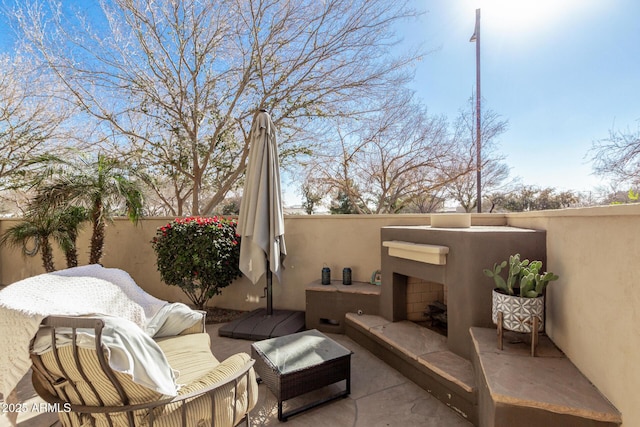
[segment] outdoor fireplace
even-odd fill
[[[546,231],[496,226],[477,226],[466,228],[433,228],[429,226],[390,226],[381,229],[382,253],[382,279],[380,299],[380,315],[390,321],[410,320],[415,314],[411,313],[408,289],[413,282],[429,283],[433,290],[436,283],[441,289],[447,300],[441,302],[446,305],[447,341],[450,350],[463,357],[470,359],[471,343],[468,330],[471,326],[492,327],[491,312],[491,290],[494,282],[482,273],[483,269],[508,258],[509,254],[520,253],[527,258],[546,261]]]

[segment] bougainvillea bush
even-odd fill
[[[240,238],[236,232],[237,224],[236,220],[217,217],[197,217],[179,218],[157,229],[156,234],[151,243],[157,256],[157,266],[163,281],[169,285],[179,286],[187,295],[195,306],[202,310],[210,298],[221,293],[221,289],[232,283],[234,279],[241,275],[239,268]]]

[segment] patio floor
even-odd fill
[[[351,395],[344,399],[340,399],[290,418],[286,423],[287,427],[308,426],[323,426],[328,425],[341,427],[374,426],[396,426],[471,427],[471,423],[463,419],[415,384],[346,336],[337,334],[326,334],[352,351]],[[271,426],[280,424],[277,418],[277,402],[274,396],[263,383],[259,385],[259,401],[251,414],[251,426]],[[211,337],[213,353],[220,361],[237,352],[250,352],[251,341],[220,337],[217,332],[220,325],[207,325],[207,331]],[[18,417],[18,427],[39,427],[58,426],[57,417],[54,413],[36,414],[24,413]],[[31,388],[29,375],[20,382],[18,392],[20,401],[32,403],[40,401]],[[311,393],[285,402],[285,412],[289,403],[298,406],[319,398],[323,394],[337,391],[330,386],[325,390]],[[0,418],[0,427],[8,427],[12,425],[4,413]]]

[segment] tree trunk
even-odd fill
[[[72,241],[72,243],[71,247],[66,250],[65,249],[65,254],[67,266],[67,268],[72,268],[77,266],[78,264],[77,248],[76,244],[76,240],[75,237]]]
[[[99,264],[103,253],[104,237],[105,224],[102,215],[102,202],[96,202],[92,214],[92,233],[90,245],[90,255],[89,264]]]
[[[52,247],[47,237],[40,238],[41,253],[44,270],[48,273],[55,271],[55,267],[54,265],[53,258]]]

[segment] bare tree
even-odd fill
[[[401,19],[415,14],[405,6],[409,1],[361,0],[294,1],[194,0],[171,1],[117,0],[101,2],[103,15],[84,17],[53,1],[34,0],[15,7],[13,14],[30,46],[66,86],[82,109],[110,126],[120,136],[112,141],[121,154],[158,179],[154,188],[159,198],[166,204],[177,203],[176,214],[190,208],[192,214],[209,213],[236,185],[246,169],[249,128],[255,111],[262,107],[270,112],[279,131],[280,153],[285,156],[305,151],[314,139],[317,118],[356,115],[371,95],[400,86],[408,79],[405,66],[417,58],[417,53],[394,59],[389,56],[389,47],[396,42],[390,26]],[[173,196],[165,194],[167,188],[173,188]]]
[[[630,129],[622,130],[610,129],[608,137],[597,141],[593,143],[591,151],[593,167],[595,174],[612,178],[615,184],[623,184],[632,187],[636,187],[640,186],[640,120],[638,120],[638,125],[634,132]]]
[[[428,192],[426,191],[418,195],[410,200],[402,211],[402,213],[428,213],[442,211],[445,207],[446,198],[444,196],[445,190],[444,188],[440,188],[433,192]]]
[[[508,193],[496,194],[492,195],[491,202],[495,205],[491,208],[499,207],[505,210],[517,212],[568,208],[580,202],[580,194],[572,191],[567,191],[557,192],[555,188],[549,187],[543,188],[527,185],[517,188]]]
[[[430,116],[425,107],[415,104],[408,95],[396,92],[394,99],[387,99],[379,110],[360,120],[356,126],[342,127],[339,122],[336,126],[335,137],[339,144],[336,150],[327,152],[309,169],[309,174],[324,184],[326,192],[332,190],[349,200],[349,204],[359,213],[397,213],[418,202],[426,194],[436,195],[437,191],[468,171],[463,169],[452,174],[451,169],[454,159],[453,142],[448,134],[448,125],[443,117]]]
[[[307,215],[312,215],[315,209],[321,202],[324,196],[313,183],[309,180],[305,180],[302,185],[300,190],[304,199],[302,206]]]
[[[458,155],[456,159],[456,165],[450,170],[458,176],[447,187],[447,196],[457,202],[467,212],[473,211],[477,205],[476,153],[475,118],[474,101],[471,97],[468,109],[461,110],[454,124],[454,138],[457,142]],[[504,157],[496,153],[496,139],[507,130],[508,121],[502,119],[500,115],[491,110],[482,111],[482,194],[486,195],[498,191],[504,191],[514,183],[506,181],[509,175],[509,167],[503,161]],[[466,173],[459,173],[466,170]]]
[[[19,187],[26,183],[25,175],[31,160],[41,154],[58,149],[64,139],[64,123],[71,114],[70,109],[57,96],[55,84],[31,63],[21,56],[0,55],[0,190]]]
[[[475,173],[471,172],[463,175],[448,186],[448,195],[459,204],[463,208],[465,212],[473,212],[477,205],[477,194],[476,192],[477,182]],[[494,159],[486,159],[482,161],[482,194],[487,197],[494,192],[504,190],[505,186],[502,184],[509,174],[509,169],[507,165]]]
[[[615,205],[631,203],[637,203],[640,198],[638,197],[639,191],[634,191],[634,189],[623,189],[617,186],[617,184],[611,182],[606,185],[598,186],[593,193],[584,194],[580,199],[581,203],[586,206],[601,205]]]

